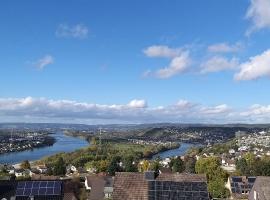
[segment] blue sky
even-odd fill
[[[40,1],[16,1],[10,0],[0,2],[0,56],[0,121],[33,122],[116,123],[178,122],[223,123],[237,122],[254,123],[268,123],[270,118],[270,78],[270,0],[207,0],[203,1],[191,0],[177,0],[165,1],[161,0],[111,1],[100,0]]]

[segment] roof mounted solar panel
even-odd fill
[[[27,197],[34,196],[50,196],[61,195],[62,187],[62,182],[60,181],[23,181],[18,183],[16,192],[16,196],[23,196]]]

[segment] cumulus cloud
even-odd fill
[[[246,62],[241,64],[240,67],[240,71],[237,73],[236,73],[234,77],[236,81],[237,80],[241,81],[244,80],[252,80],[260,78],[266,76],[270,76],[270,49],[262,53],[262,54],[249,58],[249,61]]]
[[[160,45],[153,45],[143,50],[143,52],[146,56],[151,57],[160,57],[171,58],[176,57],[180,55],[181,55],[182,49],[180,48],[169,48],[168,46]]]
[[[220,56],[214,56],[205,62],[201,64],[201,73],[205,73],[216,72],[227,70],[235,69],[238,65],[238,59],[234,58],[230,59],[230,60],[224,57]]]
[[[34,66],[39,69],[41,70],[45,68],[47,65],[52,64],[53,64],[54,60],[54,58],[50,55],[45,55],[45,56],[38,60],[39,61],[34,62]]]
[[[233,53],[237,52],[241,50],[242,46],[240,43],[232,44],[232,45],[225,43],[218,43],[216,44],[215,44],[208,46],[208,51],[214,53]]]
[[[268,0],[250,0],[251,3],[248,9],[246,14],[246,18],[251,20],[252,24],[250,28],[246,31],[247,35],[248,35],[253,32],[264,28],[270,28],[270,1]]]
[[[88,37],[89,30],[88,29],[84,24],[69,25],[67,24],[60,24],[57,29],[55,34],[56,34],[57,37],[70,38],[80,39],[84,39]]]
[[[89,123],[97,122],[102,123],[143,123],[166,122],[199,123],[226,123],[247,122],[251,122],[254,120],[261,120],[262,123],[270,119],[270,105],[255,105],[243,110],[234,109],[226,104],[223,104],[211,106],[203,105],[199,103],[194,103],[187,100],[180,100],[174,104],[170,105],[153,107],[149,107],[146,101],[141,99],[136,99],[132,100],[126,104],[101,104],[82,102],[67,100],[54,100],[42,98],[25,97],[27,98],[0,98],[0,117],[1,121],[8,119],[13,119],[13,121],[26,122],[26,121],[45,122],[80,123],[84,122]]]
[[[144,100],[139,100],[135,99],[131,101],[128,103],[128,105],[129,107],[134,108],[143,108],[147,107],[147,102]]]
[[[148,77],[150,76],[162,79],[166,79],[181,73],[185,72],[190,65],[191,64],[191,60],[189,56],[189,52],[185,51],[187,52],[182,52],[181,55],[178,56],[173,58],[168,66],[165,67],[157,70],[155,71],[148,70],[143,73],[143,77]]]
[[[255,104],[251,106],[245,111],[242,111],[240,114],[240,116],[249,120],[249,122],[260,123],[268,123],[270,119],[270,105],[265,105]]]

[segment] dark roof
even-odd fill
[[[230,180],[230,184],[231,188],[232,196],[236,198],[246,198],[251,190],[253,186],[256,179],[256,177],[252,176],[249,177],[245,176],[233,176],[228,180]]]
[[[264,176],[258,176],[251,191],[249,195],[249,200],[253,200],[254,198],[254,191],[256,191],[256,193],[257,199],[262,200],[269,200],[270,198],[270,177]]]
[[[110,176],[92,175],[88,176],[86,178],[88,186],[91,187],[90,198],[92,200],[96,200],[103,199],[104,197],[104,187],[113,187],[113,178]]]
[[[47,198],[54,199],[62,199],[63,192],[62,189],[62,181],[19,181],[16,188],[16,200],[24,199],[28,199],[28,198],[33,196],[36,199],[49,199]]]
[[[16,181],[0,181],[0,199],[7,198],[5,199],[9,199],[13,196],[15,196],[16,187],[17,183]]]
[[[149,176],[146,176],[142,173],[133,173],[124,172],[120,173],[116,173],[114,184],[113,200],[127,199],[132,200],[159,200],[168,199],[172,200],[177,199],[185,199],[187,198],[193,200],[194,199],[208,200],[209,198],[207,189],[206,178],[204,175],[188,174],[165,174],[167,173],[161,174],[154,179],[145,179]]]

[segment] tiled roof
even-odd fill
[[[254,191],[256,191],[257,199],[262,200],[269,200],[270,198],[270,177],[264,176],[258,176],[256,179],[255,183],[249,196],[249,199],[254,199]]]
[[[144,174],[142,173],[138,173],[120,172],[116,172],[114,183],[114,189],[112,199],[115,200],[122,200],[126,199],[131,200],[147,200],[148,198],[148,183],[144,178]]]

